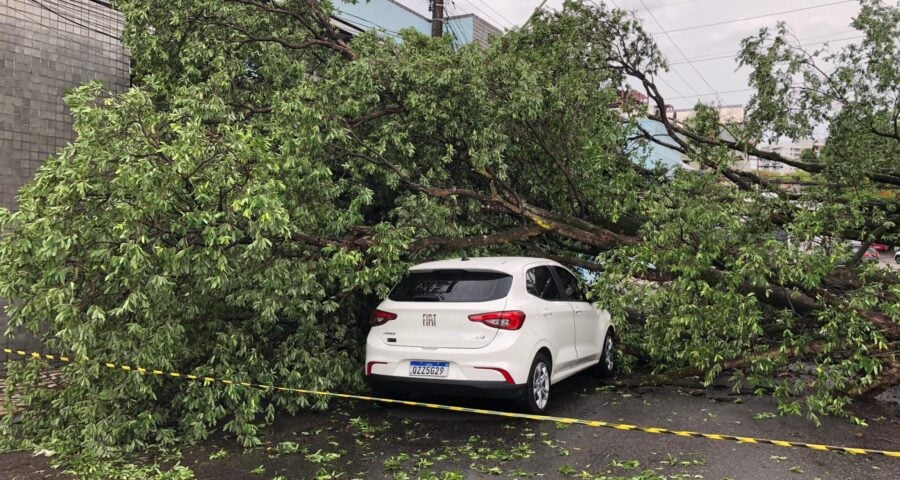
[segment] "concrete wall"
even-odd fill
[[[15,209],[17,190],[29,180],[40,165],[73,138],[71,117],[62,99],[66,90],[91,80],[102,80],[112,92],[123,92],[129,85],[130,57],[118,39],[123,25],[122,15],[107,6],[87,0],[0,0],[0,206]],[[9,348],[40,348],[36,340],[19,332],[13,340],[4,336],[7,325],[5,314],[0,313],[0,344]],[[4,364],[0,362],[0,374]]]

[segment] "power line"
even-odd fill
[[[658,5],[653,6],[648,8],[637,9],[637,7],[631,10],[637,12],[644,11],[651,11],[681,5],[698,1],[699,0],[684,0],[684,1],[669,3]],[[617,8],[621,8],[617,5],[616,6]]]
[[[684,1],[669,3],[653,6],[645,10],[648,11],[657,10],[674,6],[697,2],[699,0],[686,0]]]
[[[489,4],[482,0],[475,0],[477,1],[496,14],[501,18],[506,21],[511,25],[515,25],[515,23],[510,20],[501,13],[493,8]]]
[[[664,86],[676,93],[678,95],[683,96],[683,95],[680,91],[676,89],[663,79],[661,77],[657,77],[657,80]],[[677,97],[675,98],[679,98],[681,97]]]
[[[505,21],[505,24],[489,13],[475,5],[472,0],[465,0],[470,7],[479,13],[486,19],[496,23],[496,26],[501,26],[505,30],[509,28],[509,26],[513,26],[516,24],[492,8],[487,4],[481,0],[474,0],[483,5],[489,9]]]
[[[717,92],[709,92],[697,95],[691,95],[672,97],[665,99],[668,100],[676,100],[690,98],[700,97],[710,95],[728,94],[745,92],[757,90],[753,88],[745,88],[743,89],[731,90],[727,91]]]
[[[855,36],[814,42],[805,43],[794,45],[797,47],[809,46],[834,42],[847,41],[859,39],[865,37],[865,35],[859,35]],[[724,59],[734,59],[738,53],[733,53],[731,54],[725,54],[717,56],[697,58],[697,57],[689,59],[694,62],[703,62]],[[678,65],[688,63],[685,59],[684,61],[673,62],[669,65]]]
[[[55,32],[58,37],[64,38],[76,45],[78,45],[89,51],[93,52],[99,56],[108,56],[108,52],[105,52],[88,43],[81,41],[83,37],[79,38],[67,32],[57,29],[52,29],[50,26],[43,23],[44,18],[43,15],[35,17],[35,14],[29,11],[16,9],[16,7],[10,7],[15,11],[29,18],[29,20],[43,27]],[[117,63],[121,65],[129,65],[128,61],[117,60]]]
[[[359,25],[367,29],[372,29],[385,32],[397,37],[401,35],[397,32],[389,29],[369,20],[365,18],[354,15],[350,13],[335,9],[335,12],[340,16],[353,18],[368,25]]]
[[[105,20],[119,24],[123,21],[121,14],[118,16],[102,12],[99,8],[90,10],[91,17],[98,17]],[[86,9],[84,3],[77,3],[71,0],[57,0],[57,5],[62,7],[61,3],[66,5],[66,9],[73,12],[77,11],[80,13]],[[93,21],[93,18],[89,18],[90,23],[100,24],[100,22]],[[111,7],[107,6],[103,9],[112,11]],[[102,3],[94,2],[99,5],[103,5]]]
[[[676,93],[677,95],[681,96],[682,94],[680,91],[667,82],[661,77],[657,77],[656,81],[658,81],[664,86]],[[693,91],[697,94],[697,90],[688,82],[684,78],[680,73],[673,69],[672,71]],[[603,8],[593,0],[589,0],[594,6],[598,8]],[[611,0],[614,6],[620,9],[618,5],[615,0]]]
[[[681,79],[681,80],[689,89],[695,93],[699,93],[698,92],[691,83],[686,80],[676,69],[670,70],[677,76]],[[672,90],[680,94],[676,89],[662,79],[662,78],[658,78],[658,80]],[[589,0],[594,6],[598,8],[603,8],[594,0]],[[617,9],[621,9],[615,0],[611,0],[613,4]],[[659,26],[662,27],[661,23]],[[657,21],[658,25],[660,23]],[[643,6],[646,8],[646,5]],[[672,43],[674,44],[674,40]]]
[[[701,79],[709,88],[711,90],[715,92],[715,89],[711,85],[699,71],[693,63],[689,60],[687,56],[678,45],[671,36],[665,29],[661,23],[649,9],[647,12],[662,30],[682,57],[686,60],[688,64]],[[646,10],[647,7],[644,0],[639,0]],[[716,99],[720,102],[723,100],[716,94]],[[696,93],[700,93],[695,90],[691,85],[691,89]],[[674,68],[672,72],[677,72]]]
[[[846,3],[855,2],[858,0],[842,0],[834,2],[789,10],[764,14],[760,15],[729,20],[687,27],[679,28],[661,32],[655,32],[651,35],[667,34],[698,29],[727,24],[762,18],[815,9],[841,4]],[[643,5],[643,0],[640,1]]]
[[[464,35],[464,31],[462,26],[458,25],[454,28],[454,22],[447,21],[446,24],[453,34],[457,42],[456,42],[458,46],[462,46],[466,38]],[[461,11],[455,1],[456,0],[449,0],[449,4],[445,4],[445,8],[449,8],[450,4],[457,14],[447,16],[459,16]],[[474,29],[474,23],[470,41],[474,42],[476,41]]]
[[[449,29],[451,34],[453,35],[457,45],[461,46],[464,40],[460,30],[454,27],[453,22],[449,21],[449,17],[458,16],[458,8],[453,0],[448,0],[444,5],[445,10],[444,23],[448,30]],[[450,14],[451,4],[454,9],[456,9],[456,15]]]
[[[94,8],[88,6],[84,3],[76,3],[70,0],[56,0],[54,5],[51,6],[41,5],[41,7],[74,24],[87,29],[110,37],[119,40],[118,36],[103,29],[103,32],[97,30],[107,26],[120,27],[124,21],[121,16],[110,15],[101,10],[107,10],[114,11],[110,5],[97,1],[90,0],[94,3],[103,7],[102,9]],[[77,17],[79,21],[76,21],[66,15],[73,15]]]
[[[83,24],[67,16],[62,14],[55,10],[48,7],[44,4],[38,0],[28,0],[37,5],[41,8],[45,10],[54,14],[60,18],[64,19],[70,23],[85,29],[108,37],[117,41],[121,41],[121,39],[117,36],[104,31],[99,30]]]

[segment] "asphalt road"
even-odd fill
[[[601,478],[806,479],[900,479],[900,458],[846,455],[838,453],[624,431],[574,425],[562,428],[552,423],[505,419],[409,407],[384,408],[373,404],[340,401],[330,411],[279,417],[274,425],[264,431],[262,448],[245,451],[232,440],[220,437],[185,451],[181,463],[192,468],[199,479],[233,478],[237,479],[378,478]],[[583,373],[554,387],[550,415],[704,432],[887,450],[900,450],[900,404],[870,401],[853,407],[869,426],[857,426],[845,419],[823,418],[820,428],[800,416],[774,417],[775,403],[771,398],[731,394],[728,389],[716,388],[706,390],[683,387],[616,389]],[[31,479],[59,477],[46,458],[20,452],[0,455],[0,479]],[[420,398],[429,401],[506,411],[512,406],[501,402],[447,398]],[[899,269],[890,251],[880,255],[881,267]]]
[[[889,250],[886,252],[879,252],[879,260],[880,266],[884,268],[896,270],[900,270],[900,263],[894,262],[894,255],[897,250]]]
[[[201,479],[418,478],[559,478],[846,479],[900,479],[900,458],[865,456],[646,433],[492,417],[400,406],[388,408],[366,403],[337,402],[330,411],[279,417],[264,433],[262,447],[244,452],[233,440],[217,438],[185,451],[182,461]],[[770,398],[733,394],[723,387],[704,390],[681,387],[615,389],[583,373],[556,386],[548,414],[705,432],[900,451],[900,405],[871,402],[855,406],[855,412],[867,421],[869,427],[857,426],[845,419],[824,418],[820,428],[800,417],[773,417],[775,405]],[[21,453],[0,456],[0,478],[47,478],[46,460]],[[506,409],[504,402],[470,401],[462,405],[493,409]],[[430,401],[453,402],[448,398],[426,398]]]
[[[438,478],[617,478],[650,480],[660,478],[731,479],[900,479],[900,459],[748,444],[580,426],[558,426],[552,423],[505,419],[411,407],[386,408],[370,403],[337,401],[328,412],[282,415],[263,434],[263,446],[245,452],[234,440],[220,437],[184,451],[181,463],[193,469],[198,479],[269,479]],[[638,389],[615,388],[584,373],[555,386],[549,415],[712,433],[900,451],[900,404],[870,401],[855,406],[853,411],[869,425],[860,427],[843,418],[823,418],[820,428],[800,416],[775,417],[775,403],[771,398],[732,394],[728,388],[701,389],[675,386]],[[46,458],[20,452],[0,455],[0,479],[31,479],[59,477]],[[509,410],[512,405],[495,401],[426,397],[416,399],[496,410]],[[891,254],[882,253],[882,264],[895,269]]]
[[[900,478],[900,458],[853,456],[819,451],[578,426],[559,426],[554,423],[504,419],[411,407],[382,408],[378,405],[345,404],[333,412],[280,419],[267,435],[265,449],[248,453],[239,453],[229,441],[188,452],[185,463],[201,478],[271,478],[279,474],[287,478],[401,478],[428,478],[454,472],[465,478],[591,478],[616,477],[665,478],[742,479],[895,479]],[[708,390],[674,387],[633,390],[613,389],[584,373],[557,386],[549,414],[694,431],[900,451],[900,406],[874,402],[860,405],[857,410],[870,426],[857,426],[844,419],[825,418],[820,428],[801,417],[770,417],[776,406],[770,398],[730,394],[724,387]],[[463,405],[494,409],[506,409],[503,402],[469,401]],[[295,442],[302,452],[278,454],[279,443],[282,451],[293,451],[293,444],[281,442]],[[427,398],[431,401],[453,402],[448,398]]]

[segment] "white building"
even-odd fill
[[[744,120],[744,109],[743,105],[723,105],[725,106],[715,107],[718,112],[720,122],[725,123],[742,123]],[[694,109],[679,109],[674,111],[674,119],[678,122],[683,122],[696,116],[696,113]]]
[[[762,144],[757,147],[763,151],[776,153],[786,158],[799,161],[801,153],[805,150],[820,150],[825,144],[811,139],[805,139],[807,140],[779,142],[774,144]]]

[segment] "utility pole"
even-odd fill
[[[431,25],[432,29],[431,34],[432,37],[442,37],[444,26],[444,0],[431,0],[431,8],[432,14]]]
[[[523,27],[527,25],[530,21],[533,16],[543,8],[547,1],[548,0],[542,0],[540,4],[536,7],[523,25]]]

